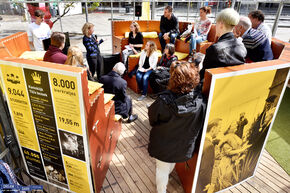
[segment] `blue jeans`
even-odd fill
[[[142,92],[141,94],[144,95],[148,94],[147,93],[149,78],[150,74],[151,74],[152,70],[148,70],[150,71],[144,72],[137,71],[136,78],[139,89],[143,91]]]
[[[166,42],[163,37],[164,33],[161,33],[160,31],[159,36],[159,40],[162,48],[162,52],[165,48],[166,44]],[[176,36],[177,38],[178,33],[171,33],[170,36],[170,43],[175,44]]]
[[[199,44],[204,41],[205,41],[207,37],[205,36],[197,36],[196,38],[194,34],[191,35],[190,44],[190,55],[192,52],[192,50],[196,50],[196,46],[197,42]]]

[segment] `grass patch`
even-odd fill
[[[266,149],[271,155],[290,176],[290,121],[290,88],[286,88],[285,94],[284,95],[279,109],[274,123],[270,134],[266,145]]]

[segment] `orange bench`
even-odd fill
[[[129,28],[132,21],[112,21],[112,35],[113,53],[121,52],[124,49],[125,45],[128,45],[128,38],[125,38],[125,32],[129,32]],[[140,26],[141,33],[142,32],[155,32],[160,33],[160,21],[156,21],[144,20],[142,21],[137,21]],[[213,23],[210,30],[208,35],[207,42],[204,42],[197,46],[197,50],[202,52],[205,53],[206,48],[210,46],[213,42],[216,42],[216,37],[215,33],[216,31],[215,26]],[[187,53],[189,53],[189,43],[185,43],[184,41],[180,40],[177,39],[175,44],[177,53],[178,52]],[[144,45],[149,41],[154,41],[156,44],[158,49],[161,50],[161,46],[158,37],[156,38],[144,38]],[[186,22],[180,21],[179,24],[179,29],[181,33],[185,31],[187,27],[192,22]]]
[[[128,45],[128,38],[125,38],[125,33],[129,31],[129,28],[132,21],[112,21],[112,33],[113,53],[121,52],[125,47],[125,45]],[[160,21],[154,21],[145,20],[141,21],[138,21],[138,23],[142,32],[155,32],[160,33]],[[216,27],[213,23],[209,32],[207,41],[197,45],[197,50],[205,54],[206,49],[211,45],[217,40],[216,33]],[[183,40],[177,39],[175,43],[176,51],[177,52],[185,53],[189,53],[189,42],[185,43]],[[125,76],[125,80],[127,81],[128,85],[134,92],[138,93],[138,87],[136,81],[136,77],[134,76],[131,78]],[[134,69],[134,68],[138,63],[140,57],[128,57],[128,72]],[[158,36],[157,38],[144,38],[143,46],[149,41],[152,41],[156,43],[158,50],[161,50],[161,47]],[[185,22],[179,21],[179,29],[181,33],[185,31],[191,22]],[[149,87],[149,93],[151,90]]]

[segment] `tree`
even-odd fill
[[[53,21],[53,24],[59,20],[61,18],[67,14],[70,10],[70,9],[75,7],[74,3],[75,4],[74,2],[70,2],[70,3],[65,4],[65,8],[64,9],[63,14],[58,17],[57,18],[57,19]]]

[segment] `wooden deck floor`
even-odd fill
[[[147,150],[150,128],[147,113],[146,104],[150,104],[154,101],[149,97],[139,103],[136,99],[140,96],[128,89],[128,95],[129,93],[133,100],[133,112],[138,114],[139,118],[136,122],[129,124],[123,124],[121,134],[108,172],[102,190],[103,193],[122,193],[120,192],[129,193],[155,193],[155,161],[148,154]],[[267,151],[264,150],[260,164],[255,176],[246,182],[239,185],[224,192],[232,192],[236,193],[241,192],[259,192],[263,193],[280,192],[290,192],[290,177],[278,164]],[[184,192],[176,172],[174,170],[170,176],[167,192],[172,193],[182,193]]]
[[[150,104],[154,101],[148,96],[144,101],[140,102],[135,100],[140,96],[129,89],[128,94],[133,98],[133,112],[138,114],[139,118],[136,122],[129,124],[123,124],[121,134],[114,154],[101,191],[103,193],[155,193],[155,161],[148,154],[147,150],[150,128],[147,113],[146,104]],[[255,176],[246,182],[239,185],[224,192],[228,193],[253,192],[269,193],[276,192],[290,192],[290,177],[266,151],[264,151],[262,157],[259,167]],[[167,191],[169,193],[184,193],[183,189],[176,172],[174,170],[170,176]],[[51,193],[65,193],[66,191],[60,189],[43,183],[39,183],[44,185],[45,190]]]

